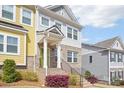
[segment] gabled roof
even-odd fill
[[[123,48],[124,50],[124,46],[122,41],[119,37],[115,37],[110,39],[109,39],[99,42],[95,44],[94,45],[107,48],[112,48],[112,47],[116,40],[118,40]]]
[[[46,8],[50,10],[51,10],[55,9],[59,7],[63,7],[68,15],[73,21],[78,22],[74,14],[71,9],[70,9],[68,5],[49,5],[44,8]]]
[[[59,28],[55,25],[53,25],[53,26],[45,30],[47,32],[49,32],[60,35],[64,37],[64,35]]]
[[[0,27],[6,28],[9,29],[13,29],[18,31],[18,30],[23,32],[27,32],[29,30],[27,30],[22,26],[16,24],[8,23],[10,22],[1,21],[0,19]]]

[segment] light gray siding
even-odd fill
[[[93,74],[100,80],[108,81],[109,77],[108,79],[109,76],[108,75],[109,70],[107,69],[109,69],[108,56],[108,51],[107,50],[103,51],[100,51],[103,49],[87,46],[83,46],[82,49],[82,66],[84,71],[88,70],[89,71]],[[89,62],[89,56],[92,56],[92,63]]]

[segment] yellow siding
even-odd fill
[[[12,55],[4,54],[0,54],[0,65],[1,63],[2,62],[6,59],[11,59],[15,60],[15,61],[17,65],[20,64],[24,64],[24,34],[19,33],[15,32],[17,33],[13,32],[9,31],[10,30],[5,30],[0,28],[0,33],[11,35],[20,37],[20,55]]]
[[[26,5],[24,6],[20,5],[16,5],[16,18],[15,22],[3,19],[0,19],[1,20],[2,20],[16,24],[23,26],[24,28],[28,30],[27,37],[27,56],[35,56],[35,11],[34,6]],[[27,25],[21,24],[21,20],[19,19],[21,19],[21,15],[20,14],[22,13],[20,13],[21,7],[24,7],[29,9],[33,11],[33,26],[29,26]]]

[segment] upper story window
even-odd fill
[[[78,59],[77,55],[78,53],[77,52],[69,51],[67,53],[67,61],[72,63],[77,62]]]
[[[89,56],[89,63],[92,63],[92,56]]]
[[[77,30],[70,27],[67,27],[67,37],[75,40],[78,40],[78,31]]]
[[[0,53],[11,54],[18,54],[19,52],[19,38],[14,36],[15,37],[4,34],[6,35],[3,34],[0,34]]]
[[[122,62],[123,60],[123,58],[122,53],[118,53],[118,62]]]
[[[4,36],[2,35],[0,35],[0,52],[1,52],[5,51],[3,50],[4,42],[3,44],[4,38]]]
[[[55,24],[61,31],[61,24],[57,22]]]
[[[78,38],[78,34],[77,30],[74,29],[73,32],[73,37],[76,41]]]
[[[18,49],[17,51],[18,47],[18,38],[13,37],[9,36],[7,36],[7,52],[10,53],[17,53]]]
[[[68,38],[72,38],[72,28],[68,27],[67,28],[67,36]]]
[[[12,5],[3,5],[2,8],[2,17],[10,20],[14,20],[15,12],[14,14],[15,10],[14,12],[14,6]]]
[[[115,52],[110,52],[110,60],[111,62],[115,62],[116,60],[116,56]]]
[[[32,11],[28,9],[24,8],[22,8],[22,21],[21,19],[22,23],[29,25],[32,25]]]
[[[41,24],[45,26],[49,26],[49,19],[45,17],[41,17]]]

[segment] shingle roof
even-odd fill
[[[116,40],[119,40],[120,42],[120,38],[119,37],[115,37],[110,39],[109,39],[99,42],[95,44],[94,45],[107,48],[111,48],[111,47]],[[122,46],[123,46],[123,45],[122,44]]]
[[[8,22],[2,21],[0,19],[0,25],[3,26],[12,28],[22,30],[27,32],[29,30],[27,30],[22,26],[14,24]]]

